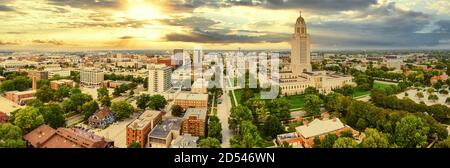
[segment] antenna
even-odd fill
[[[301,17],[302,15],[302,11],[300,9],[299,13]]]

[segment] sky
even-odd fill
[[[301,13],[307,24],[313,50],[346,49],[450,49],[450,1],[446,0],[32,0],[0,0],[0,49],[5,50],[35,49],[48,50],[149,49],[153,50],[182,48],[191,49],[198,47],[205,49],[290,49],[289,41],[294,31],[295,22]]]

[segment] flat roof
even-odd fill
[[[135,129],[136,130],[140,130],[142,129],[149,124],[157,117],[162,113],[159,111],[151,110],[147,110],[142,114],[135,120],[128,125],[127,128]]]
[[[345,126],[341,121],[337,118],[335,119],[323,119],[325,120],[316,119],[306,125],[301,125],[303,126],[296,127],[296,131],[300,133],[302,136],[306,138],[313,137],[335,131],[346,127]]]
[[[172,130],[180,130],[181,128],[182,119],[180,118],[168,118],[170,119],[165,119],[162,123],[158,125],[149,133],[148,137],[163,139],[164,139],[169,135]]]
[[[196,94],[188,92],[182,92],[178,94],[175,99],[192,100],[202,100],[207,101],[208,99],[208,94]]]
[[[185,115],[184,115],[183,119],[186,119],[190,117],[190,116],[194,116],[198,118],[196,119],[201,119],[206,120],[207,110],[207,108],[188,108],[186,111]]]

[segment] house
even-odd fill
[[[29,147],[36,148],[114,148],[114,142],[103,137],[101,137],[77,128],[62,128],[54,129],[47,125],[43,124],[29,133],[23,137]]]
[[[7,114],[3,112],[0,112],[0,123],[7,123],[8,122],[8,118],[9,118]]]
[[[296,132],[298,136],[301,140],[302,145],[306,148],[312,148],[314,144],[314,138],[318,137],[322,139],[328,134],[335,134],[339,136],[341,132],[345,131],[346,130],[351,130],[351,128],[345,125],[337,118],[330,119],[326,118],[322,119],[315,119],[311,122],[309,123],[305,120],[303,125],[298,127],[296,127]]]
[[[115,119],[114,115],[110,109],[106,107],[103,107],[102,109],[96,112],[91,116],[89,117],[88,121],[88,125],[95,128],[104,128],[115,121]]]

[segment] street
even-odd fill
[[[232,136],[232,133],[230,129],[229,128],[228,119],[230,115],[231,107],[231,100],[229,96],[228,95],[228,91],[226,85],[222,84],[223,88],[223,95],[219,98],[222,99],[222,103],[217,105],[217,115],[220,121],[221,121],[222,129],[222,148],[229,148],[230,146],[230,140]]]

